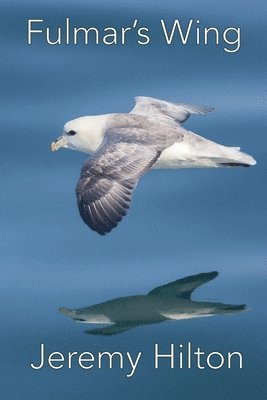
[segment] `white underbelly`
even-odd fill
[[[214,313],[207,314],[189,313],[178,313],[172,312],[174,313],[162,313],[160,314],[166,318],[173,320],[179,320],[188,319],[205,317],[214,316]]]
[[[157,161],[152,168],[165,168],[174,169],[179,168],[202,167],[215,167],[217,166],[214,160],[210,159],[198,149],[197,152],[191,145],[187,143],[179,142],[181,143],[176,143],[170,147],[164,150],[161,155]]]
[[[195,168],[212,167],[218,167],[226,163],[243,163],[249,165],[255,165],[256,161],[251,156],[241,152],[239,147],[230,147],[222,145],[199,136],[189,131],[187,135],[182,142],[175,143],[171,146],[163,151],[161,155],[153,167],[156,168],[187,168],[191,167]]]

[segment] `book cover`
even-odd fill
[[[1,158],[2,162],[1,215],[1,399],[152,399],[174,399],[262,400],[266,398],[266,180],[266,2],[258,0],[252,4],[247,1],[145,0],[127,1],[3,0],[1,4]]]

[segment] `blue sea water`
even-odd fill
[[[260,400],[266,398],[266,279],[267,260],[266,243],[266,145],[266,26],[265,21],[266,3],[260,0],[253,3],[224,1],[138,1],[133,3],[119,1],[23,1],[2,1],[0,26],[1,42],[1,220],[0,239],[2,266],[0,276],[1,300],[1,398],[6,399],[133,399],[183,398]],[[151,171],[142,178],[135,192],[132,206],[127,216],[115,231],[103,238],[87,228],[79,218],[75,196],[75,186],[86,154],[65,150],[51,154],[49,144],[61,133],[64,122],[81,115],[130,111],[135,95],[144,95],[176,101],[215,106],[217,112],[204,116],[193,116],[185,125],[194,132],[227,145],[241,146],[244,151],[254,156],[258,163],[254,168],[160,171]],[[77,324],[59,313],[58,307],[78,308],[118,297],[146,293],[155,287],[186,276],[214,270],[219,271],[219,277],[193,293],[193,299],[247,305],[249,310],[239,314],[181,321],[172,321],[140,327],[109,337],[85,335],[85,324]],[[42,19],[53,29],[63,25],[66,17],[79,26],[131,26],[135,18],[150,29],[152,39],[148,46],[137,46],[133,38],[124,46],[89,46],[77,45],[47,46],[40,36],[32,45],[27,45],[27,19]],[[48,352],[90,351],[95,354],[100,351],[142,353],[142,361],[131,379],[126,377],[127,368],[110,368],[83,370],[76,365],[70,370],[65,367],[56,371],[47,366],[38,371],[31,369],[30,362],[37,363],[40,343],[45,343]],[[184,21],[198,18],[203,26],[216,26],[222,30],[230,26],[241,26],[241,49],[233,54],[226,53],[221,46],[196,46],[193,40],[186,46],[177,45],[167,46],[162,37],[159,22],[161,18],[171,21],[176,17]],[[173,342],[177,347],[188,342],[201,347],[206,353],[236,351],[243,353],[243,369],[171,369],[166,359],[156,371],[153,362],[153,349],[156,342],[166,353]]]

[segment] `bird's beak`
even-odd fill
[[[64,136],[60,136],[60,137],[55,140],[55,141],[51,143],[51,151],[54,151],[59,149],[60,148],[65,146],[66,144],[66,138],[65,140]]]

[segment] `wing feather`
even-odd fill
[[[205,114],[214,110],[214,108],[205,106],[195,106],[190,104],[174,103],[169,102],[149,97],[140,96],[135,98],[136,104],[131,113],[135,114],[157,116],[163,116],[171,118],[175,120],[176,122],[181,123],[185,122],[192,114]]]
[[[111,127],[105,134],[102,144],[92,157],[84,163],[76,189],[77,201],[80,214],[84,222],[93,230],[102,235],[112,231],[126,214],[130,206],[133,191],[140,177],[154,164],[161,154],[162,150],[183,139],[184,131],[172,120],[155,121],[151,118],[138,115],[126,115],[118,114],[113,117]]]
[[[200,286],[214,279],[218,276],[218,272],[215,271],[207,273],[201,273],[196,275],[188,276],[184,278],[174,281],[162,286],[156,288],[149,292],[148,295],[162,295],[170,297],[179,297],[183,298],[190,299],[193,291]]]
[[[90,160],[86,161],[82,169],[81,175],[76,189],[77,201],[80,214],[84,222],[93,230],[102,235],[112,231],[126,214],[130,206],[132,194],[140,176],[156,161],[160,154],[160,152],[150,147],[145,148],[136,143],[113,143],[107,142]]]

